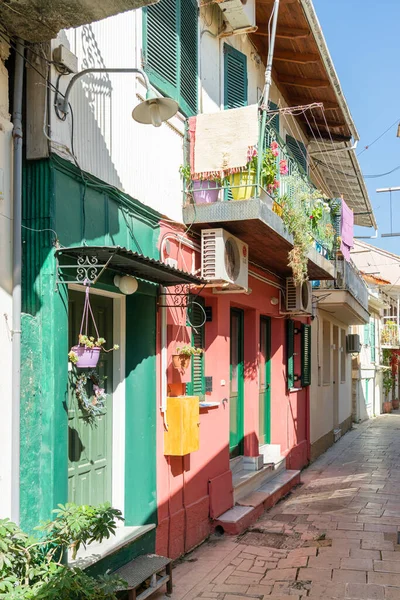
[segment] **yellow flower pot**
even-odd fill
[[[246,200],[251,198],[255,196],[256,188],[255,184],[256,182],[256,171],[252,170],[235,173],[230,176],[230,186],[241,186],[239,187],[231,187],[231,191],[233,200]]]

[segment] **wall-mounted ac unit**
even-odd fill
[[[286,278],[286,311],[290,313],[297,313],[312,314],[312,286],[310,282],[306,281],[300,286],[296,286],[293,278]]]
[[[216,0],[220,7],[227,25],[226,32],[222,35],[236,34],[248,32],[256,30],[256,0]]]
[[[248,290],[248,245],[221,228],[216,229],[206,229],[201,231],[201,247],[202,251],[201,276],[211,282],[224,284],[228,284],[235,289],[240,288],[244,290]]]
[[[361,347],[360,338],[359,334],[350,334],[346,336],[346,349],[347,353],[352,354],[350,353],[355,353],[359,354],[361,350]]]

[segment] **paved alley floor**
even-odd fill
[[[174,589],[173,600],[200,600],[205,598],[219,600],[292,600],[301,598],[389,600],[400,600],[400,547],[397,543],[400,524],[400,414],[383,416],[360,425],[349,433],[302,473],[302,484],[288,497],[262,516],[257,523],[244,534],[238,537],[216,536],[188,555],[174,569]]]

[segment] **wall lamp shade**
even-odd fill
[[[132,112],[132,118],[139,123],[144,124],[151,124],[156,127],[160,127],[162,123],[173,117],[177,112],[179,107],[176,101],[172,99],[163,97],[157,97],[155,93],[151,90],[149,90],[146,95],[146,100],[142,102],[137,106],[136,106]]]
[[[114,285],[119,288],[122,293],[126,295],[130,295],[136,292],[138,288],[138,283],[137,279],[131,276],[127,275],[125,276],[115,275],[114,280]]]
[[[397,137],[400,138],[400,122],[398,125],[397,133]]]

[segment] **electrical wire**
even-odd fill
[[[388,133],[395,125],[399,123],[400,119],[400,118],[397,118],[395,122],[379,136],[373,142],[366,146],[364,148],[357,156],[360,156],[373,145]]]

